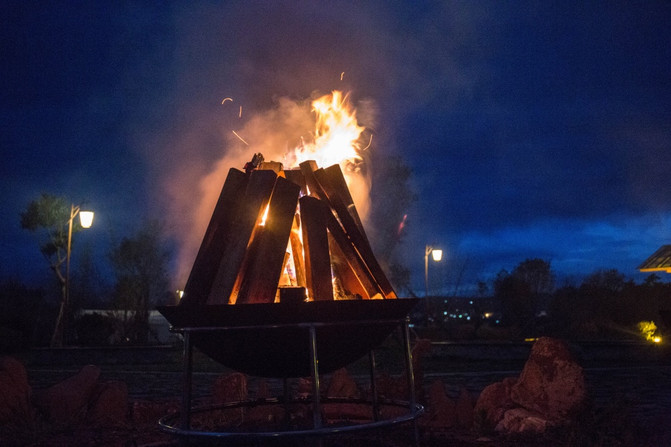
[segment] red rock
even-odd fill
[[[516,408],[506,411],[503,418],[498,424],[496,428],[496,432],[503,432],[509,434],[518,433],[539,434],[544,433],[551,424],[546,419],[539,415],[523,408]]]
[[[345,368],[341,368],[333,373],[331,380],[327,389],[327,397],[332,398],[352,398],[356,399],[361,397],[361,393],[356,383],[348,373]]]
[[[583,370],[581,366],[574,361],[565,343],[556,339],[542,337],[533,345],[530,355],[516,384],[512,387],[510,395],[512,401],[548,420],[557,421],[572,417],[582,408],[585,403],[587,395]]]
[[[98,383],[95,387],[89,406],[87,417],[87,421],[95,425],[106,426],[119,426],[126,423],[128,414],[128,389],[126,383],[119,381],[108,381],[110,382]]]
[[[457,416],[455,403],[449,397],[446,392],[445,387],[442,381],[437,380],[432,383],[429,389],[427,397],[427,413],[422,419],[422,425],[433,428],[449,428],[455,426],[457,422]]]
[[[97,366],[91,365],[87,365],[80,370],[77,374],[47,389],[36,395],[35,404],[42,412],[50,422],[57,424],[71,424],[83,420],[87,410],[88,404],[101,372]]]
[[[296,393],[296,397],[299,399],[305,399],[313,395],[313,380],[309,377],[305,378],[299,378],[298,381]]]
[[[264,379],[259,379],[259,381],[257,385],[257,389],[255,394],[255,398],[258,399],[267,399],[271,397],[271,393],[270,388],[266,380]]]
[[[470,428],[473,426],[474,416],[474,403],[471,395],[466,388],[462,386],[459,395],[457,399],[455,408],[457,420],[457,425],[462,428]]]
[[[178,400],[170,399],[171,400],[155,401],[137,400],[132,403],[131,408],[131,421],[135,424],[156,424],[159,419],[169,415],[173,415],[177,413],[181,410],[181,404]]]
[[[515,378],[506,378],[501,382],[497,382],[484,388],[477,400],[474,411],[474,415],[479,418],[481,423],[485,424],[485,429],[494,429],[503,418],[506,410],[513,408],[515,405],[510,396],[511,389],[517,379]]]
[[[247,400],[248,396],[247,378],[244,374],[237,372],[220,376],[215,379],[212,388],[212,396],[215,404],[220,404],[225,403],[242,401]]]
[[[409,395],[408,378],[406,373],[398,377],[394,377],[386,373],[382,373],[376,379],[376,385],[378,394],[381,398],[409,400]],[[424,355],[430,351],[432,347],[430,339],[418,339],[412,351],[412,359],[415,389],[415,397],[417,402],[423,403],[426,401],[422,384],[424,383],[423,360]]]
[[[31,388],[28,382],[27,373],[23,364],[17,360],[11,357],[2,357],[0,360],[0,425],[22,427],[29,425],[33,418],[33,411],[30,403],[31,395]]]

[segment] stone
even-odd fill
[[[523,408],[515,408],[506,411],[503,418],[497,425],[495,429],[498,432],[502,432],[508,434],[543,434],[551,424],[544,418],[536,413],[530,411]]]
[[[215,380],[212,387],[212,396],[215,404],[220,404],[247,400],[248,396],[247,378],[244,374],[237,372],[229,374],[218,376]]]
[[[463,385],[460,389],[459,395],[456,402],[455,409],[457,421],[457,425],[462,428],[470,428],[473,426],[474,416],[474,406],[473,397]]]
[[[12,357],[2,357],[0,360],[0,426],[24,427],[29,425],[33,419],[34,415],[30,401],[32,389],[29,384],[26,369],[22,363]]]
[[[456,404],[448,397],[444,384],[441,380],[435,380],[429,388],[427,396],[427,412],[421,421],[423,426],[433,428],[451,428],[457,424]]]
[[[159,419],[171,415],[175,415],[181,411],[181,402],[175,399],[169,399],[167,400],[137,400],[133,401],[130,407],[131,411],[131,416],[130,418],[133,424],[141,425],[146,424],[156,424]]]
[[[545,419],[555,421],[567,419],[576,415],[585,405],[587,394],[584,375],[582,367],[574,361],[565,343],[560,340],[547,337],[542,337],[537,340],[532,347],[530,355],[517,381],[511,390],[510,397],[517,405],[533,412]]]
[[[35,404],[38,409],[44,414],[47,420],[55,424],[64,425],[74,424],[83,420],[86,413],[89,401],[99,378],[101,371],[99,367],[92,365],[87,365],[80,370],[76,375],[72,376],[57,384],[43,391],[36,395]]]
[[[424,382],[424,374],[423,359],[432,349],[431,339],[417,339],[415,345],[412,349],[412,360],[416,400],[419,402],[425,402],[424,389],[422,385]]]
[[[376,385],[379,398],[409,400],[409,396],[408,377],[407,372],[399,377],[394,377],[386,373],[381,373],[376,379]],[[412,357],[413,373],[415,388],[415,397],[417,402],[424,403],[426,399],[424,393],[423,385],[424,381],[423,362],[423,358],[432,348],[431,340],[425,339],[418,339],[415,344],[412,350]]]
[[[264,379],[259,379],[256,390],[255,397],[257,399],[267,399],[271,397],[271,393],[270,388],[267,381]]]
[[[356,383],[344,367],[335,371],[332,376],[326,393],[328,398],[344,398],[357,399],[361,397],[361,393]]]
[[[99,426],[121,426],[127,422],[128,410],[128,388],[125,382],[118,381],[110,381],[97,384],[92,394],[87,415],[87,421],[92,424]]]
[[[313,392],[313,382],[312,378],[308,377],[299,378],[297,383],[296,396],[297,399],[306,399],[312,396]]]
[[[478,397],[474,410],[474,415],[482,426],[481,428],[485,431],[493,430],[503,418],[507,410],[515,407],[515,403],[511,400],[510,395],[511,389],[518,379],[511,377],[503,380],[504,381],[494,383],[485,387]]]

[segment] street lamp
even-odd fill
[[[426,244],[425,251],[425,296],[428,296],[428,263],[429,255],[431,255],[434,262],[439,262],[442,258],[442,249],[436,249]]]
[[[81,206],[76,206],[72,203],[68,226],[68,233],[66,257],[66,271],[64,287],[63,300],[61,304],[56,324],[56,328],[52,337],[51,344],[52,348],[58,340],[62,347],[65,333],[65,317],[69,303],[70,293],[70,266],[71,250],[73,226],[73,222],[76,216],[79,215],[81,227],[85,229],[90,228],[92,224],[94,215],[92,211],[81,210]]]

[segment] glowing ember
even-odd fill
[[[259,226],[265,226],[265,224],[267,220],[269,209],[269,204],[267,204],[264,211],[262,216],[260,220]]]

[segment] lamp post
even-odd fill
[[[428,295],[428,265],[429,255],[431,255],[434,262],[439,262],[442,258],[442,249],[436,249],[426,244],[425,251],[425,297],[429,296]]]
[[[68,225],[68,232],[66,256],[66,270],[65,281],[63,287],[63,297],[57,318],[56,327],[53,334],[51,342],[52,347],[56,346],[57,342],[61,347],[63,345],[65,330],[65,315],[67,315],[67,309],[69,305],[70,291],[70,264],[73,226],[73,222],[76,216],[79,215],[82,228],[86,229],[91,227],[94,215],[93,211],[82,211],[80,206],[76,206],[72,203]]]

